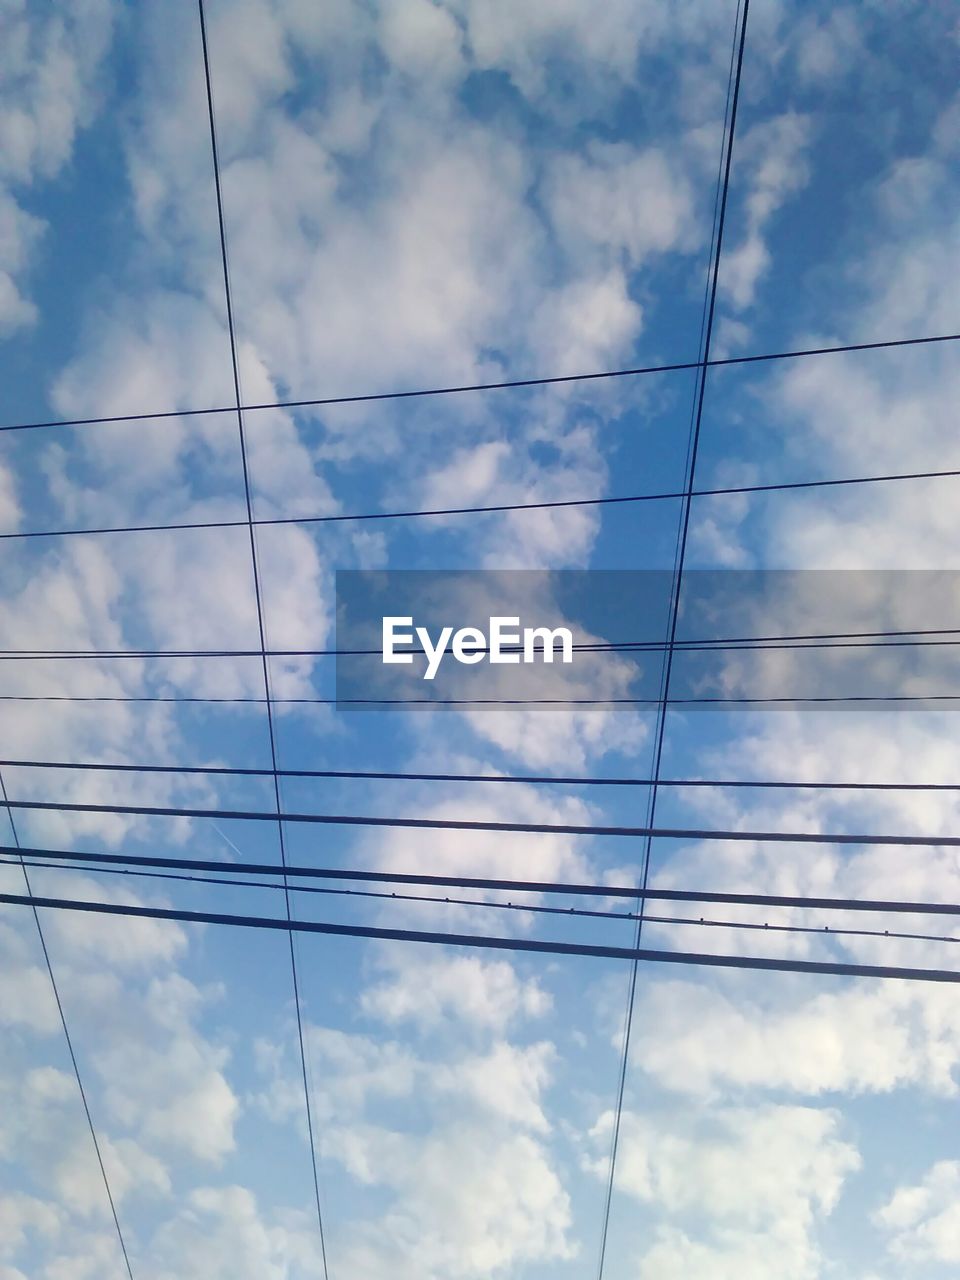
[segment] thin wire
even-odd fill
[[[718,212],[706,324],[702,325],[703,349],[689,446],[686,490],[682,505],[667,648],[663,667],[660,704],[658,708],[653,765],[653,782],[648,796],[647,825],[652,830],[655,823],[657,788],[664,744],[670,682],[678,626],[680,597],[692,502],[708,367],[713,329],[740,88],[750,0],[742,0],[742,12],[738,1],[739,39],[726,142],[722,186]],[[603,1279],[618,1153],[639,968],[639,959],[634,959],[631,965],[606,1191],[604,1205],[597,1277]],[[652,851],[652,836],[648,833],[645,843],[634,946],[639,953],[645,903],[642,893],[648,886]]]
[[[246,413],[259,411],[316,408],[339,405],[424,398],[507,389],[528,388],[633,377],[699,369],[702,361],[671,363],[589,373],[439,387],[414,390],[244,404],[240,407]],[[943,334],[922,337],[847,344],[713,359],[707,362],[708,367],[716,368],[836,354],[850,353],[951,342],[960,339],[960,334]],[[18,431],[232,414],[236,407],[232,406],[144,412],[108,416],[61,419],[0,425],[0,432]]]
[[[317,921],[310,921],[162,908],[3,893],[0,898],[1,903],[110,915],[359,938],[469,947],[517,952],[679,964],[723,968],[956,983],[960,983],[960,972],[941,969],[925,969],[775,958],[657,950],[432,931],[420,931]]]
[[[645,502],[807,490],[915,480],[958,478],[960,468],[949,469],[867,475],[839,478],[733,486],[627,495],[446,508],[258,518],[251,521],[255,528],[265,527],[399,519],[412,519],[641,503]],[[12,531],[0,533],[0,540],[10,540],[211,529],[247,528],[249,522],[244,519],[172,522],[119,526],[77,527],[49,530]]]
[[[290,892],[391,901],[413,902],[448,906],[462,906],[536,914],[559,915],[566,917],[635,920],[639,918],[638,912],[562,907],[431,895],[335,888],[324,886],[293,884]],[[645,923],[673,926],[696,926],[802,934],[832,937],[869,937],[942,943],[960,942],[960,936],[906,932],[781,924],[675,916],[661,916],[644,913]],[[264,880],[238,880],[230,878],[99,866],[82,866],[66,863],[30,861],[26,865],[37,869],[70,871],[86,874],[101,874],[246,888],[282,889],[282,884]],[[16,861],[0,858],[0,865],[19,865]]]
[[[130,1260],[105,1166],[91,1111],[82,1079],[75,1051],[37,906],[33,902],[32,913],[63,1032],[66,1045],[101,1175],[124,1264],[129,1280],[134,1279]],[[17,858],[14,863],[20,864],[28,898],[32,898],[33,892],[16,825],[9,801],[3,777],[0,772],[0,796],[6,809]]]
[[[960,836],[949,836],[830,833],[786,831],[728,830],[697,828],[613,825],[528,823],[465,819],[313,813],[293,813],[281,810],[278,819],[285,823],[489,832],[549,834],[742,842],[765,842],[918,847],[960,847]],[[36,811],[93,813],[155,817],[179,817],[247,821],[278,821],[277,812],[193,807],[128,805],[32,800],[6,800],[8,808]]]
[[[198,6],[218,220],[226,312],[230,347],[245,501],[257,614],[263,680],[276,805],[276,815],[281,861],[286,864],[286,855],[277,759],[276,738],[271,702],[267,649],[247,453],[245,439],[236,336],[232,303],[215,121],[212,83],[203,0],[198,0]],[[329,1276],[307,1069],[294,937],[292,930],[288,935],[293,991],[303,1083],[307,1128],[321,1252],[325,1280]],[[287,917],[291,920],[291,903],[286,880],[284,886]]]
[[[664,698],[493,698],[489,699],[423,698],[358,698],[272,697],[272,706],[388,707],[401,706],[426,710],[444,706],[586,706],[659,707]],[[951,704],[960,700],[960,694],[856,695],[817,696],[789,695],[765,697],[742,696],[686,698],[670,697],[665,700],[668,706],[692,707],[703,706],[809,706],[892,704]],[[2,694],[0,701],[83,703],[170,703],[224,705],[265,705],[266,698],[251,696],[226,697],[182,695],[96,695]]]
[[[569,775],[520,775],[298,769],[278,769],[279,777],[322,779],[355,779],[440,782],[505,783],[598,786],[651,786],[653,778],[600,777]],[[721,789],[734,788],[925,792],[960,791],[960,783],[861,782],[721,779],[671,779],[659,778],[658,788],[702,788]],[[199,775],[272,777],[273,769],[208,765],[168,765],[90,762],[41,761],[19,759],[0,759],[0,768],[9,767],[65,770]]]
[[[960,643],[960,628],[911,628],[887,631],[822,633],[704,638],[675,641],[674,649],[685,652],[727,652],[808,649],[954,646]],[[0,660],[53,660],[261,658],[261,650],[215,649],[128,649],[97,650],[20,648],[0,650]],[[586,653],[624,652],[657,653],[666,651],[667,641],[572,642],[571,651]],[[382,649],[335,649],[267,649],[266,657],[301,657],[382,656]],[[499,651],[507,654],[523,654],[523,646],[503,645]],[[471,651],[478,654],[490,653],[489,646],[479,646]],[[414,648],[405,651],[414,656],[423,656],[426,650]],[[943,636],[959,638],[929,639]]]
[[[0,846],[0,854],[26,856],[47,861],[57,859],[67,862],[89,862],[100,865],[182,869],[239,876],[258,875],[351,882],[411,885],[568,896],[637,899],[636,886],[471,877],[293,865],[241,863],[141,855],[95,853],[30,847],[20,849]],[[647,888],[645,899],[661,901],[825,910],[890,914],[924,914],[960,916],[960,904],[950,903],[895,901]]]

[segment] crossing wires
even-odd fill
[[[652,776],[647,812],[647,825],[652,831],[646,838],[638,898],[638,916],[635,933],[635,956],[631,964],[606,1190],[603,1209],[597,1277],[603,1280],[621,1127],[639,968],[640,942],[643,928],[644,890],[648,887],[659,780],[665,736],[672,665],[676,644],[683,573],[689,529],[708,369],[715,316],[723,237],[730,183],[731,167],[746,39],[749,0],[738,0],[737,18],[739,26],[729,108],[729,124],[725,132],[725,147],[706,320],[702,328],[703,338],[687,464],[687,481],[681,510],[666,652],[662,672],[661,695],[656,721]]]
[[[258,628],[258,632],[280,856],[285,867],[287,859],[278,767],[277,744],[273,712],[260,569],[254,523],[249,466],[243,414],[236,332],[231,291],[211,70],[204,5],[204,0],[198,0],[198,8],[217,211],[225,306],[229,341],[246,514]],[[287,933],[309,1149],[322,1263],[325,1280],[329,1275],[319,1181],[318,1165],[308,1076],[294,930],[290,929]],[[287,922],[292,922],[292,904],[287,882],[284,876],[284,894]]]

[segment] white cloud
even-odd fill
[[[0,188],[0,337],[4,337],[18,329],[33,324],[38,316],[33,303],[23,297],[14,278],[26,268],[36,244],[44,228],[44,223],[21,208],[10,195]]]
[[[771,255],[765,239],[766,226],[790,196],[804,187],[810,176],[810,168],[805,155],[810,143],[811,125],[808,119],[792,111],[754,126],[737,143],[738,175],[750,185],[745,200],[746,228],[740,243],[723,251],[720,284],[737,310],[743,310],[753,302],[759,282],[770,266]]]
[[[737,1090],[788,1090],[799,1095],[885,1093],[913,1085],[949,1097],[956,1093],[955,1067],[960,1051],[960,1022],[947,995],[911,984],[859,984],[805,998],[783,977],[766,997],[726,996],[723,991],[681,982],[661,982],[651,987],[642,1004],[643,1015],[638,1019],[637,1056],[645,1071],[669,1089],[700,1095]]]
[[[4,963],[0,968],[0,1019],[5,1027],[26,1027],[37,1033],[50,1034],[59,1031],[60,1023],[47,972],[36,959],[28,959],[29,951],[25,938],[5,924],[0,926],[0,948],[4,957]],[[2,882],[7,892],[20,894],[25,891],[22,874],[4,868]]]
[[[612,268],[605,273],[572,281],[544,299],[532,317],[529,331],[540,367],[551,370],[554,375],[595,371],[619,362],[617,357],[629,352],[641,329],[643,317],[642,307],[628,296],[627,281],[621,269]]]
[[[960,1263],[960,1162],[945,1160],[933,1165],[919,1184],[900,1186],[891,1198],[874,1216],[875,1221],[890,1234],[890,1252],[900,1261],[915,1263]]]
[[[649,1118],[627,1111],[622,1118],[616,1185],[621,1193],[653,1206],[663,1222],[639,1266],[642,1279],[690,1274],[683,1266],[698,1266],[699,1273],[725,1278],[745,1275],[759,1279],[776,1256],[777,1274],[803,1280],[819,1275],[822,1261],[815,1240],[815,1228],[833,1210],[846,1179],[861,1166],[857,1150],[841,1138],[837,1112],[795,1106],[767,1105],[758,1107],[720,1108],[692,1117],[675,1113]],[[607,1148],[613,1113],[604,1114],[590,1134],[596,1145]],[[676,1224],[685,1214],[700,1218],[704,1225],[698,1229]],[[599,1178],[606,1175],[607,1161],[601,1158],[589,1164]]]
[[[53,1171],[52,1180],[60,1203],[84,1218],[93,1215],[108,1219],[110,1211],[89,1134],[84,1132],[59,1158]],[[163,1163],[134,1141],[127,1139],[116,1141],[101,1135],[98,1142],[115,1204],[120,1205],[134,1189],[160,1195],[169,1194],[171,1187],[170,1176]]]
[[[829,1212],[836,1204],[845,1176],[860,1166],[856,1150],[838,1139],[839,1116],[836,1112],[805,1107],[770,1105],[753,1108],[725,1108],[708,1112],[699,1126],[686,1124],[678,1113],[652,1121],[628,1112],[621,1122],[622,1151],[618,1163],[618,1189],[674,1214],[696,1208],[718,1219],[729,1219],[753,1228],[777,1223],[786,1236],[806,1230],[815,1211]],[[612,1129],[613,1113],[604,1113],[590,1135],[602,1144]],[[594,1167],[599,1175],[606,1167],[602,1159]]]
[[[372,1130],[365,1136],[369,1146],[367,1165],[396,1195],[385,1216],[372,1227],[356,1225],[339,1264],[359,1280],[372,1280],[388,1271],[402,1280],[442,1280],[487,1276],[532,1262],[558,1261],[575,1256],[569,1237],[571,1215],[569,1199],[542,1146],[529,1136],[461,1122],[427,1137],[399,1143]]]
[[[95,83],[111,40],[114,7],[110,0],[86,0],[70,13],[41,13],[31,10],[24,0],[5,0],[1,14],[4,30],[0,59],[0,337],[36,322],[36,306],[24,296],[18,279],[28,268],[35,245],[46,224],[18,203],[22,190],[56,176],[70,158],[77,132],[92,119],[100,97]]]
[[[462,33],[450,12],[429,0],[388,0],[380,15],[380,38],[383,51],[393,72],[417,78],[434,78],[445,85],[461,77],[466,66],[461,48]]]
[[[520,1048],[505,1041],[498,1041],[484,1054],[466,1058],[437,1070],[434,1080],[434,1087],[462,1101],[466,1099],[512,1124],[518,1129],[527,1129],[536,1133],[547,1133],[551,1127],[541,1104],[541,1094],[549,1082],[556,1051],[552,1044],[544,1042]]]
[[[181,1014],[172,1024],[158,1012],[157,1002],[163,1000],[162,983],[154,982],[148,990],[145,1011],[151,1016],[139,1040],[129,1033],[95,1049],[90,1058],[102,1080],[105,1099],[112,1116],[162,1148],[187,1152],[202,1161],[218,1163],[234,1148],[239,1101],[224,1073],[230,1054],[204,1037]],[[162,1031],[163,1039],[154,1039]]]
[[[0,1251],[11,1256],[24,1242],[29,1234],[35,1232],[48,1237],[55,1237],[61,1227],[60,1216],[54,1206],[46,1201],[19,1193],[0,1196]],[[0,1278],[4,1273],[0,1269]]]
[[[694,249],[701,243],[702,231],[694,210],[694,192],[681,154],[670,156],[656,146],[639,152],[627,144],[592,144],[584,154],[561,154],[548,166],[544,186],[556,234],[574,262],[590,261],[594,254],[601,264],[627,263],[634,271],[650,256],[679,248]]]
[[[152,1272],[160,1280],[286,1280],[288,1276],[321,1277],[323,1272],[315,1221],[305,1212],[276,1213],[262,1208],[253,1194],[245,1186],[201,1187],[191,1192],[179,1212],[162,1226],[151,1243]]]
[[[18,497],[16,478],[13,470],[0,464],[0,532],[14,532],[19,528],[22,510]]]
[[[362,995],[361,1006],[365,1012],[390,1024],[410,1022],[425,1029],[439,1025],[449,1018],[459,1018],[467,1023],[500,1031],[517,1018],[542,1016],[550,1010],[550,996],[536,979],[521,979],[513,965],[503,960],[486,961],[471,955],[436,956],[426,953],[384,951],[383,956],[389,967],[388,976],[368,986]]]

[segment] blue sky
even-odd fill
[[[696,360],[736,7],[732,3],[369,0],[210,0],[207,16],[243,398],[260,404]],[[608,1280],[941,1280],[960,1262],[960,1160],[954,1133],[960,1016],[949,988],[769,974],[718,974],[641,968],[605,1273]],[[612,961],[536,959],[311,937],[296,943],[330,1273],[353,1280],[577,1276],[595,1271],[629,973]],[[233,392],[197,9],[185,0],[163,5],[0,3],[0,370],[6,423],[230,406]],[[713,354],[736,355],[957,332],[957,28],[946,8],[913,3],[809,4],[756,0],[750,12]],[[210,927],[46,913],[44,926],[136,1280],[306,1280],[321,1275],[286,938]],[[598,382],[245,415],[255,516],[262,518],[589,498],[682,488],[695,379],[690,371]],[[717,369],[709,374],[696,481],[706,487],[952,467],[960,373],[954,344]],[[0,1280],[117,1280],[125,1274],[31,917],[11,906],[0,916]],[[231,528],[4,541],[0,569],[2,648],[257,648],[257,622],[247,529]],[[425,519],[260,527],[257,537],[270,648],[332,648],[336,569],[672,568],[681,506],[670,501]],[[0,438],[1,531],[245,519],[235,413],[4,433]],[[282,767],[647,776],[654,717],[611,707],[351,713],[289,704],[275,718]],[[697,568],[907,569],[957,566],[955,479],[696,500],[686,563]],[[666,775],[955,782],[957,728],[951,715],[669,713],[663,766]],[[5,758],[268,766],[267,717],[257,704],[1,702]],[[958,900],[958,861],[948,850],[655,841],[653,883],[741,891]],[[474,875],[631,882],[641,853],[622,839],[288,826],[290,861]],[[645,790],[286,779],[287,809],[584,824],[642,822]],[[682,792],[663,795],[659,819],[715,828],[956,832],[957,799],[941,794]],[[0,662],[3,695],[260,697],[259,659]],[[28,845],[274,862],[280,856],[273,824],[19,811],[18,833]],[[272,782],[3,768],[10,798],[269,809]],[[954,944],[753,935],[651,924],[650,946],[949,966]],[[39,892],[281,915],[280,893],[34,871]],[[554,925],[489,909],[300,898],[297,916],[553,936]],[[331,661],[272,659],[272,689],[281,699],[332,696]],[[564,935],[630,941],[630,925],[573,927]],[[878,602],[893,626],[918,625],[894,598]]]

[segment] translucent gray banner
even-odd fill
[[[344,706],[407,704],[500,706],[511,703],[546,707],[576,703],[656,705],[666,692],[669,703],[696,710],[739,706],[846,709],[948,708],[960,700],[960,572],[688,570],[682,578],[675,634],[671,636],[674,575],[661,571],[502,571],[342,571],[337,574],[337,701]]]

